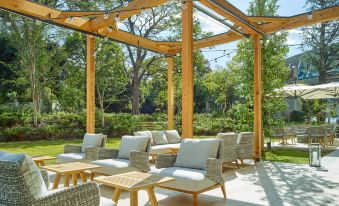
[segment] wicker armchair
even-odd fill
[[[179,166],[177,162],[179,154],[159,154],[156,160],[156,165],[151,167],[150,173],[160,176],[167,176],[172,177],[176,179],[176,181],[163,184],[158,186],[162,188],[172,190],[189,194],[193,194],[193,200],[194,206],[198,206],[198,194],[217,188],[221,188],[223,195],[226,200],[226,196],[225,181],[222,176],[222,151],[223,153],[222,145],[222,141],[220,141],[217,158],[207,158],[205,161],[205,165],[204,169],[200,168],[200,169],[182,166]],[[192,159],[192,161],[196,160],[196,156],[191,156],[189,157],[185,156]],[[179,151],[185,153],[183,148],[181,147]],[[192,152],[192,150],[188,150],[190,151],[185,152]]]
[[[129,158],[123,158],[119,157],[119,150],[121,150],[124,145],[122,142],[119,149],[99,148],[88,148],[93,156],[92,158],[96,160],[89,163],[102,167],[97,169],[92,170],[91,177],[92,181],[95,175],[113,175],[118,174],[135,171],[147,172],[150,170],[149,159],[150,144],[151,144],[150,138],[147,138],[145,148],[138,150],[134,149],[129,151]],[[136,135],[135,138],[139,138]]]
[[[319,143],[324,147],[328,146],[327,145],[327,138],[326,133],[324,128],[320,126],[316,126],[318,127],[310,127],[308,128],[309,138],[309,143]]]
[[[57,163],[61,163],[80,162],[91,162],[89,161],[97,160],[97,149],[104,148],[106,144],[107,140],[107,136],[106,135],[98,134],[100,138],[100,146],[96,145],[88,145],[88,147],[83,148],[83,145],[65,145],[64,148],[64,152],[65,153],[58,155]],[[84,140],[85,142],[85,138],[84,136]],[[85,136],[87,135],[86,133]]]
[[[18,206],[61,206],[59,205],[68,206],[76,205],[83,206],[94,206],[99,205],[100,201],[99,189],[96,183],[91,182],[74,187],[64,188],[53,190],[48,191],[44,194],[37,196],[32,193],[30,188],[24,175],[25,175],[20,167],[22,160],[16,161],[0,160],[0,174],[1,172],[0,181],[0,205],[9,206],[17,205]],[[49,184],[49,180],[47,172],[41,169],[41,174],[47,189]],[[35,165],[36,169],[38,167]]]
[[[254,144],[254,133],[252,132],[240,132],[238,136],[236,150],[237,157],[240,161],[242,166],[244,166],[243,160],[246,159],[253,159],[254,161],[254,148],[253,150]]]
[[[273,144],[274,142],[274,140],[277,139],[282,142],[279,142],[284,146],[286,143],[287,145],[287,140],[284,133],[284,129],[276,127],[274,127],[273,126],[272,131],[273,132],[270,138],[270,140]]]
[[[236,151],[238,134],[236,133],[218,133],[217,136],[217,138],[223,140],[223,146],[222,144],[223,152],[222,161],[224,167],[224,163],[235,162],[238,169],[239,169],[239,165],[238,164]]]

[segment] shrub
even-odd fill
[[[298,123],[303,122],[305,121],[304,114],[302,111],[298,111],[294,110],[289,114],[289,118],[290,122],[296,122]]]

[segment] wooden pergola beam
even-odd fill
[[[169,0],[146,0],[148,1],[142,0],[134,0],[130,2],[129,3],[127,7],[122,6],[113,10],[108,12],[108,18],[106,21],[103,17],[103,14],[97,15],[96,18],[88,22],[88,24],[90,24],[92,32],[93,31],[95,31],[101,28],[106,27],[112,24],[116,16],[119,15],[120,20],[123,21],[123,20],[140,13],[143,7],[144,8],[150,8],[158,6],[163,4],[167,2]]]
[[[223,0],[200,0],[199,2],[210,9],[214,11],[225,18],[231,21],[236,25],[241,28],[245,31],[250,34],[254,34],[261,33],[261,32],[258,27],[258,26],[255,22],[251,22],[247,21],[246,17],[247,17],[245,14],[228,2]]]
[[[105,32],[105,30],[102,30],[94,32],[92,31],[90,26],[87,24],[88,20],[80,17],[74,17],[71,21],[64,16],[66,12],[57,10],[31,1],[23,0],[13,0],[9,1],[0,1],[0,8],[25,16],[43,21],[47,23],[52,24],[94,36],[101,36],[103,37],[107,35],[112,39],[118,42],[128,44],[137,47],[141,47],[147,50],[163,53],[167,54],[171,47],[168,45],[164,45],[159,42],[155,41],[136,35],[123,31],[114,31],[111,33]]]
[[[167,60],[167,112],[168,124],[168,128],[169,130],[174,129],[174,99],[175,101],[174,92],[174,61],[173,57],[168,57]]]
[[[260,22],[286,22],[290,21],[291,18],[289,17],[274,17],[258,16],[247,16],[246,18],[248,21],[257,23]]]
[[[86,69],[86,129],[87,133],[95,133],[95,60],[94,56],[95,46],[95,38],[89,35],[87,35],[87,44],[86,49],[87,51],[86,56],[87,60]]]
[[[306,13],[295,16],[289,17],[290,19],[289,21],[281,22],[274,22],[266,24],[260,25],[259,28],[266,33],[272,33],[280,31],[293,29],[313,24],[329,21],[339,19],[339,6],[335,6],[335,7],[328,8],[316,11],[311,12],[311,13]],[[312,18],[310,20],[308,16],[309,15],[310,15],[311,14]]]

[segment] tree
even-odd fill
[[[17,68],[21,68],[21,71],[16,73],[20,76],[18,80],[21,84],[24,79],[28,85],[30,85],[29,89],[32,101],[33,121],[33,126],[38,126],[38,115],[41,110],[41,99],[44,95],[45,89],[49,84],[57,78],[58,69],[60,62],[58,56],[58,45],[51,41],[53,35],[50,31],[50,26],[41,22],[32,20],[16,15],[5,12],[1,12],[3,33],[6,34],[11,44],[17,51],[19,61],[18,62]],[[57,1],[44,1],[40,2],[53,6]]]
[[[285,65],[285,57],[288,51],[288,48],[285,44],[287,40],[287,32],[282,32],[277,34],[266,35],[262,37],[262,105],[264,134],[267,135],[270,133],[270,126],[279,122],[275,119],[275,115],[284,110],[286,106],[286,104],[282,98],[276,97],[270,94],[274,93],[275,89],[283,87],[287,78],[288,70]],[[237,53],[228,66],[232,72],[236,76],[234,77],[237,84],[236,91],[239,99],[239,102],[233,106],[229,113],[232,118],[243,119],[238,126],[238,129],[244,128],[253,130],[253,86],[254,82],[253,71],[254,52],[252,39],[243,39],[237,46]],[[277,0],[258,0],[254,1],[251,1],[248,13],[254,16],[276,16],[277,8],[278,10]],[[247,125],[245,128],[243,124]]]
[[[332,21],[330,22],[324,22],[310,26],[308,26],[302,29],[303,43],[303,48],[305,52],[304,59],[313,69],[318,70],[319,74],[319,83],[322,84],[326,83],[326,77],[327,71],[332,70],[330,69],[338,68],[339,64],[338,60],[339,50],[339,46],[338,42],[339,27],[338,21]],[[308,7],[308,11],[311,12],[314,10],[317,10],[338,5],[338,0],[307,0],[306,6]]]
[[[161,40],[160,34],[174,26],[173,16],[173,12],[178,11],[176,3],[169,3],[162,6],[151,8],[146,10],[142,13],[138,15],[128,18],[124,23],[127,28],[129,32],[146,38],[150,38],[156,40]],[[125,72],[128,77],[131,94],[132,114],[140,114],[140,91],[141,81],[149,76],[156,74],[158,72],[157,70],[149,71],[152,66],[159,58],[157,55],[151,54],[146,50],[138,48],[133,48],[130,46],[126,46],[127,51],[128,55],[129,61],[127,65],[125,65]]]
[[[96,61],[96,72],[95,70],[96,77],[96,84],[97,96],[99,104],[102,117],[101,118],[101,126],[104,127],[105,125],[105,111],[113,102],[117,101],[117,96],[122,93],[125,89],[127,82],[127,78],[123,71],[123,65],[124,57],[120,47],[118,44],[111,42],[107,42],[102,40],[97,44]]]

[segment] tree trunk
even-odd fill
[[[32,100],[33,106],[32,104],[33,110],[33,126],[36,127],[38,126],[38,110],[39,98],[36,79],[36,64],[34,58],[32,58],[31,73],[31,82],[32,96]]]
[[[137,79],[138,78],[134,78],[133,80],[132,91],[132,114],[136,115],[140,114],[140,83]]]
[[[318,65],[319,77],[319,83],[322,84],[326,83],[326,72],[325,63],[326,49],[324,48],[326,45],[325,39],[326,29],[326,25],[323,23],[321,23],[320,32],[320,36],[319,53],[319,57],[320,57],[317,67]]]

